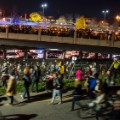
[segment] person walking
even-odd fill
[[[62,104],[62,96],[61,85],[59,80],[58,75],[57,73],[53,73],[53,92],[52,97],[51,104],[54,104],[55,98],[57,96],[59,96],[59,103],[57,104]]]
[[[32,92],[35,92],[33,91],[38,92],[38,88],[39,78],[39,71],[37,66],[34,66],[32,73]],[[34,86],[36,86],[35,90],[34,91]]]
[[[8,67],[7,63],[4,63],[3,66],[2,71],[1,69],[2,75],[1,76],[3,84],[3,87],[4,85],[7,89],[7,81],[9,78]]]
[[[14,95],[16,95],[16,85],[17,87],[15,76],[15,74],[13,70],[10,75],[9,79],[7,83],[6,95],[10,98],[10,104],[13,105],[14,101]]]
[[[24,73],[23,79],[24,83],[24,92],[22,96],[21,94],[22,99],[24,99],[27,93],[27,98],[29,101],[30,97],[29,88],[31,84],[30,73],[29,74],[30,70],[28,66],[26,67],[25,68],[23,73]]]
[[[81,81],[75,81],[75,88],[73,93],[72,106],[71,111],[74,111],[74,109],[76,101],[79,101],[80,99],[81,94],[82,96],[82,88]]]
[[[53,85],[53,73],[51,72],[50,74],[46,75],[46,82],[45,86],[47,86],[45,88],[48,93],[49,93],[50,90],[51,92]]]

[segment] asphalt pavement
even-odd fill
[[[50,104],[51,96],[52,95],[45,92],[39,93],[32,93],[31,96],[32,96],[31,100],[27,101],[28,100],[23,100],[20,96],[20,94],[19,93],[16,97],[15,95],[16,102],[17,101],[15,105],[11,105],[7,103],[9,103],[9,99],[7,99],[6,101],[5,96],[1,96],[5,98],[4,99],[1,103],[0,112],[1,119],[0,120],[3,120],[4,117],[4,120],[81,120],[79,116],[79,106],[76,105],[75,109],[76,110],[71,112],[71,107],[72,91],[68,91],[63,94],[63,104],[58,104],[58,98],[56,98],[56,101],[54,105]],[[91,120],[95,120],[93,117]]]
[[[20,97],[20,93],[19,95],[18,93],[16,97],[15,95],[16,103],[17,104],[13,105],[7,104],[9,103],[9,99],[6,99],[6,96],[1,96],[3,99],[0,104],[0,120],[84,120],[80,118],[80,106],[78,105],[75,106],[75,111],[70,111],[71,109],[71,103],[72,95],[72,91],[68,91],[63,94],[63,104],[58,104],[58,99],[56,99],[56,101],[54,105],[50,104],[51,97],[51,93],[49,94],[45,92],[41,92],[36,94],[37,93],[32,93],[31,96],[32,96],[31,100],[27,101],[28,100],[24,100]],[[86,120],[96,120],[95,117],[91,117],[93,118],[89,118]],[[118,119],[113,119],[116,120],[120,120]],[[81,101],[84,102],[84,100]],[[99,119],[102,120],[104,119]],[[112,118],[111,120],[113,120]]]

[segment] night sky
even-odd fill
[[[33,11],[42,11],[42,9],[40,5],[44,2],[48,3],[48,6],[45,11],[45,15],[57,16],[67,14],[75,14],[83,15],[87,17],[91,17],[102,18],[103,16],[102,12],[101,11],[105,9],[109,9],[110,10],[109,17],[113,17],[112,16],[120,13],[120,0],[0,0],[0,7],[5,9],[6,10],[6,14],[10,13],[15,8],[16,8],[18,13],[22,14],[27,13],[29,13]]]

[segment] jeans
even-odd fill
[[[114,72],[113,79],[115,85],[115,80],[117,77],[119,73],[119,70],[118,69],[114,69],[114,70],[113,74]]]
[[[56,95],[59,96],[59,103],[62,103],[62,94],[61,90],[59,90],[53,89],[53,93],[51,103],[55,103],[54,102]]]
[[[29,101],[30,98],[29,87],[27,86],[25,86],[23,95],[24,99],[27,93],[27,97]]]
[[[13,96],[9,96],[10,100],[10,104],[13,104],[14,100],[14,97]]]
[[[73,110],[76,102],[77,101],[81,100],[80,99],[80,96],[73,96],[72,103],[72,108]]]
[[[34,91],[34,86],[35,88],[36,86],[35,91],[38,92],[38,82],[34,81],[33,80],[32,87],[32,91]]]

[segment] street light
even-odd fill
[[[43,8],[43,18],[44,16],[44,10],[48,5],[45,3],[40,6]]]
[[[106,16],[109,12],[109,10],[103,10],[102,12],[104,15],[104,21],[106,21]]]
[[[117,22],[118,21],[120,21],[120,16],[118,14],[116,17]]]
[[[116,19],[118,23],[118,28],[119,26],[120,20],[120,16],[118,15],[117,14]]]
[[[2,10],[0,10],[0,19],[2,16]]]

